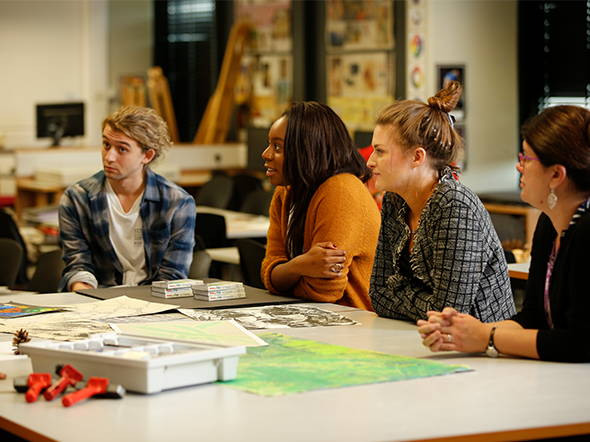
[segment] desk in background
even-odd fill
[[[226,247],[222,248],[217,248],[205,249],[210,256],[213,261],[222,262],[227,264],[240,265],[240,259],[239,252],[237,247]]]
[[[512,192],[482,193],[478,195],[488,212],[506,215],[524,216],[524,222],[525,244],[532,245],[532,240],[535,228],[540,214],[539,210],[522,201],[520,197],[520,191]]]
[[[23,208],[46,204],[52,201],[56,203],[67,186],[102,169],[101,150],[100,145],[90,147],[70,147],[17,149],[10,153],[10,159],[14,164],[14,175],[17,189],[15,203],[18,217]],[[191,189],[199,187],[211,179],[211,170],[242,170],[247,167],[247,145],[243,143],[203,144],[190,144],[178,143],[168,152],[164,161],[154,166],[156,172],[168,177],[165,171],[171,168],[175,170],[176,179],[168,176],[182,187]],[[63,169],[63,173],[69,176],[76,171],[93,168],[92,172],[84,170],[83,176],[68,180],[65,176],[61,176],[61,181],[50,185],[45,182],[34,180],[38,167],[49,167],[57,169]],[[51,194],[55,195],[51,201]]]
[[[526,281],[528,278],[530,262],[524,263],[516,263],[508,264],[508,269],[510,278],[522,280]]]
[[[262,215],[256,215],[222,209],[206,206],[197,206],[197,217],[199,213],[207,213],[216,214],[224,216],[226,223],[226,234],[228,239],[251,238],[263,238],[267,236],[268,231],[270,224],[270,218]]]
[[[103,442],[107,440],[135,440],[146,442],[202,440],[255,442],[328,441],[348,442],[418,440],[425,441],[475,440],[488,441],[536,439],[590,433],[590,364],[563,364],[504,357],[494,359],[481,355],[469,356],[455,353],[433,354],[424,347],[413,323],[380,318],[370,312],[329,304],[314,304],[353,319],[363,325],[281,329],[282,334],[360,349],[434,360],[451,364],[466,364],[475,371],[444,376],[333,389],[276,397],[261,397],[215,384],[183,388],[152,395],[128,394],[123,400],[105,400],[93,399],[66,409],[58,401],[27,404],[22,394],[0,394],[0,427],[28,439],[38,441],[58,440],[62,442]],[[10,340],[10,335],[3,335],[1,339]]]
[[[28,208],[35,207],[43,208],[51,204],[57,204],[65,189],[63,186],[56,186],[37,181],[31,178],[17,178],[15,205],[15,210],[18,220],[22,219],[23,211]]]

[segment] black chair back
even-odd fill
[[[17,225],[12,215],[7,212],[2,208],[0,208],[0,238],[7,238],[15,240],[21,247],[23,252],[20,259],[19,268],[16,279],[15,284],[19,286],[25,286],[28,282],[27,269],[29,262],[26,245],[21,235]]]
[[[233,179],[228,176],[219,174],[214,176],[211,180],[204,184],[199,190],[196,196],[195,201],[197,206],[206,206],[224,209],[227,209],[232,197],[234,185]]]
[[[43,254],[39,257],[36,269],[31,280],[25,288],[29,291],[33,291],[43,293],[56,293],[62,278],[62,274],[65,264],[62,258],[62,250],[58,249]]]
[[[249,194],[246,198],[240,209],[241,213],[242,212],[260,215],[269,216],[270,205],[275,191],[258,190]]]
[[[262,182],[258,177],[245,173],[233,175],[234,189],[232,198],[228,207],[231,210],[239,211],[247,197],[252,193],[263,189]]]
[[[231,246],[227,238],[226,228],[226,224],[224,216],[216,214],[204,213],[197,213],[196,219],[195,232],[202,240],[206,248],[218,248]]]
[[[8,288],[13,289],[15,285],[21,264],[22,256],[24,252],[22,247],[16,240],[9,238],[0,238],[0,286],[8,286]]]
[[[248,239],[238,239],[235,243],[238,249],[240,260],[240,266],[244,283],[249,286],[262,289],[266,289],[260,274],[262,262],[265,256],[266,250],[266,246],[256,241]]]

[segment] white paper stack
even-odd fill
[[[245,298],[246,296],[245,290],[242,282],[218,281],[220,282],[209,283],[201,285],[193,285],[192,287],[193,297],[196,299],[209,301],[224,300],[240,298]]]
[[[189,297],[193,295],[192,286],[203,286],[204,282],[202,280],[188,279],[180,279],[182,280],[160,281],[156,281],[152,282],[152,296],[164,298],[170,298]]]

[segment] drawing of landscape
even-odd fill
[[[217,321],[233,319],[245,328],[249,330],[279,328],[320,327],[324,326],[357,325],[357,322],[342,315],[313,306],[295,305],[273,305],[269,306],[215,310],[193,309],[179,309],[178,311],[197,321]]]
[[[249,348],[246,355],[241,355],[236,380],[223,383],[223,385],[263,396],[275,396],[299,393],[321,389],[413,379],[468,371],[471,369],[464,365],[450,365],[428,360],[392,355],[371,351],[360,350],[272,333],[266,333],[257,335],[269,344],[265,347]]]

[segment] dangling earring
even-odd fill
[[[551,188],[550,193],[547,200],[549,208],[552,209],[556,206],[558,198],[557,197],[555,194],[554,188]]]

